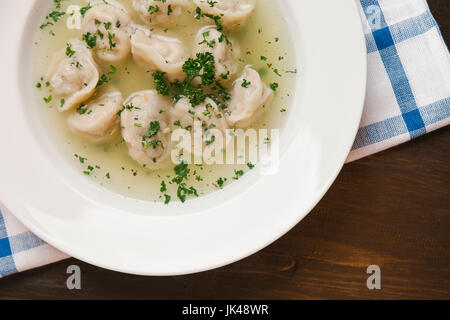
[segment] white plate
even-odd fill
[[[345,160],[354,140],[362,112],[366,81],[366,49],[359,14],[354,0],[328,1],[294,0],[272,0],[280,2],[295,39],[299,63],[299,71],[294,106],[290,107],[289,120],[281,136],[282,157],[278,174],[271,176],[261,176],[256,169],[236,183],[222,191],[181,205],[175,204],[167,206],[126,199],[102,188],[73,169],[46,138],[46,134],[30,109],[34,107],[31,95],[32,79],[29,70],[29,43],[33,29],[40,24],[39,0],[0,1],[0,23],[2,35],[1,65],[2,111],[0,118],[0,200],[30,229],[44,240],[68,254],[92,264],[117,271],[145,275],[175,275],[204,271],[237,261],[267,246],[291,229],[316,205],[335,179]]]

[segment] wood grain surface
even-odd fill
[[[72,259],[5,278],[0,280],[0,299],[132,299],[156,298],[161,299],[418,299],[450,299],[450,128],[445,128],[413,141],[345,166],[337,180],[324,198],[308,216],[285,236],[257,254],[232,265],[204,273],[185,276],[160,278],[132,276],[106,270]],[[436,19],[440,25],[445,39],[450,43],[450,0],[428,0],[429,4]],[[82,289],[70,291],[66,287],[66,268],[74,263],[82,269]],[[370,265],[381,266],[382,290],[368,290],[366,286],[366,268]]]

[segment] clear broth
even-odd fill
[[[166,183],[172,201],[176,201],[176,186],[169,182],[174,176],[173,166],[159,170],[149,170],[141,166],[130,157],[125,143],[119,133],[106,143],[96,144],[71,132],[66,123],[69,112],[61,113],[57,111],[58,100],[47,104],[43,100],[49,93],[45,86],[45,81],[40,80],[46,73],[46,68],[52,59],[53,53],[65,47],[68,40],[81,37],[81,30],[71,30],[66,27],[67,14],[54,25],[37,31],[33,64],[35,82],[42,82],[42,89],[36,89],[36,98],[42,111],[42,118],[51,138],[65,156],[82,175],[90,165],[94,168],[88,177],[108,189],[124,196],[147,201],[164,201],[160,190],[162,180]],[[252,65],[260,74],[266,85],[275,82],[279,84],[272,102],[261,116],[251,126],[255,129],[281,129],[288,112],[285,112],[291,104],[292,91],[295,86],[296,61],[288,26],[278,7],[279,1],[267,0],[256,0],[256,8],[244,27],[229,34],[240,48],[239,66],[241,71],[245,65]],[[149,73],[138,67],[131,57],[121,65],[114,64],[117,70],[109,83],[102,86],[102,90],[118,89],[125,98],[134,92],[143,90],[154,89],[153,79]],[[235,180],[235,170],[251,170],[247,165],[204,165],[198,166],[192,164],[189,185],[197,189],[200,196],[218,190],[217,179],[227,178],[224,188]],[[178,24],[168,30],[153,28],[155,32],[159,32],[183,40],[188,47],[192,47],[195,35],[202,26],[212,24],[210,19],[195,20],[193,11],[185,14]],[[89,2],[81,0],[67,0],[61,2],[61,12],[71,5],[86,6]],[[131,6],[131,0],[116,0],[126,7],[134,22],[141,23]],[[104,65],[97,61],[105,73],[109,70],[109,64]],[[48,11],[54,10],[53,2]],[[79,157],[88,159],[82,163]],[[262,56],[268,59],[263,61]]]

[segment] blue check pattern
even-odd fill
[[[355,0],[360,8],[367,46],[368,58],[368,89],[362,122],[348,160],[352,161],[410,140],[436,129],[450,124],[450,56],[437,24],[424,0]],[[67,256],[45,243],[21,225],[9,211],[0,204],[0,278],[5,276],[66,258]]]
[[[368,56],[368,90],[363,119],[348,160],[352,161],[418,137],[450,123],[450,62],[449,53],[436,22],[425,0],[357,0],[365,29],[365,34]],[[425,85],[431,80],[436,84],[434,88]],[[386,82],[386,86],[378,86],[378,82]],[[419,102],[417,96],[421,97]]]
[[[12,250],[5,223],[3,215],[0,210],[0,275],[5,276],[17,272],[15,265],[14,260],[12,256],[13,255]]]
[[[0,202],[0,278],[35,267],[43,265],[63,259],[68,256],[50,246],[24,227]]]
[[[0,277],[15,273],[19,270],[18,269],[14,260],[14,256],[22,252],[44,245],[44,242],[29,231],[25,231],[19,234],[9,236],[8,231],[6,227],[5,219],[0,208]]]
[[[27,231],[20,234],[8,237],[6,228],[4,223],[4,219],[2,214],[0,210],[0,276],[4,276],[18,272],[16,264],[14,260],[14,255],[24,251],[31,250],[34,248],[44,245],[45,243],[31,232]]]

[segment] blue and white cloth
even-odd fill
[[[352,150],[347,161],[353,161],[410,140],[449,124],[450,120],[450,56],[437,24],[431,13],[425,0],[359,0],[359,5],[366,38],[368,57],[368,80],[365,107],[360,128]]]
[[[14,273],[23,271],[61,260],[69,257],[47,244],[32,233],[24,226],[0,203],[0,278]]]
[[[356,0],[359,6],[366,36],[368,55],[368,84],[365,108],[360,127],[352,150],[347,161],[352,161],[389,148],[450,124],[450,56],[437,24],[432,15],[425,0]],[[5,208],[0,205],[0,277],[64,259],[68,256],[45,243],[30,232]]]

